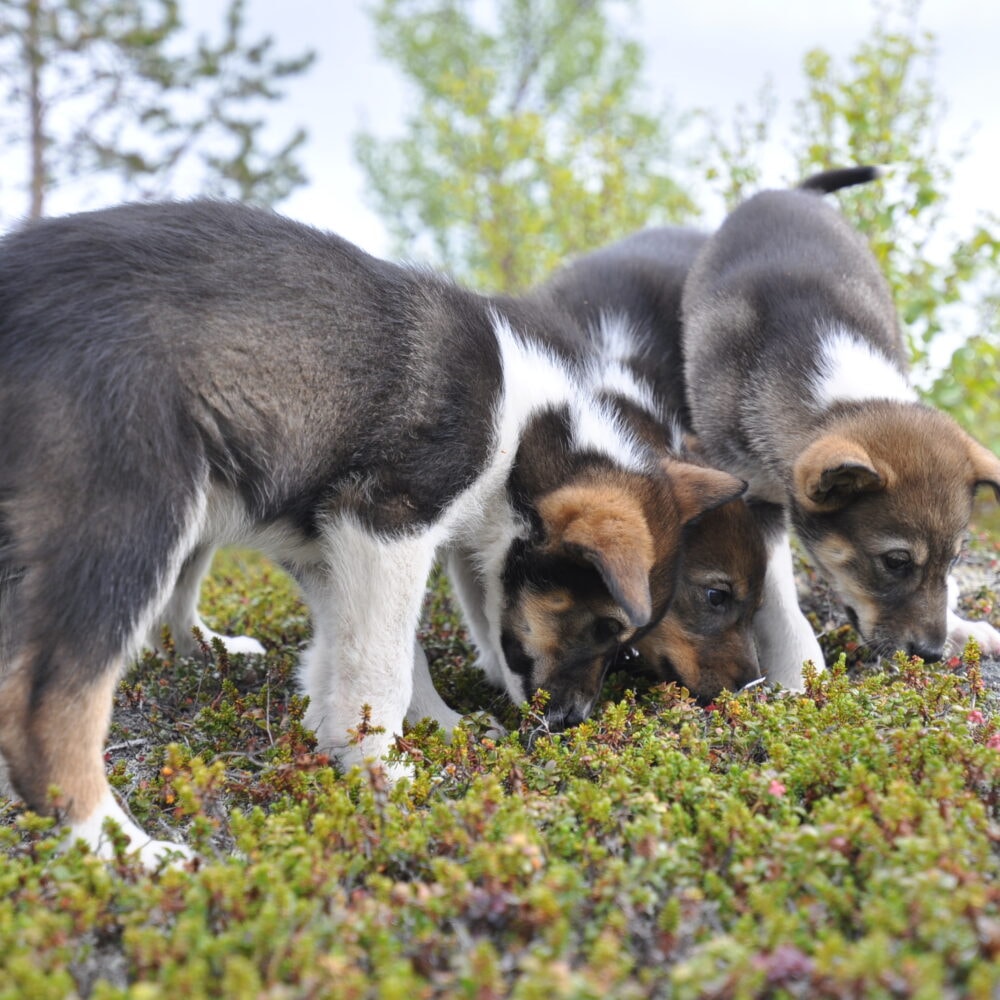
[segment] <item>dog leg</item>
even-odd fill
[[[966,620],[959,617],[956,611],[959,596],[958,585],[953,576],[948,577],[948,610],[947,614],[948,652],[954,655],[960,655],[970,637],[975,639],[983,655],[989,657],[1000,657],[1000,632],[988,622]]]
[[[449,737],[462,716],[447,705],[443,700],[433,684],[426,655],[419,643],[414,641],[414,658],[413,691],[409,707],[406,714],[406,720],[412,724],[424,718],[434,719]]]
[[[500,635],[491,637],[485,606],[486,598],[483,582],[468,553],[456,549],[449,552],[446,564],[447,575],[461,607],[464,619],[477,651],[476,666],[483,671],[489,681],[503,687],[504,673],[493,650],[500,647]]]
[[[83,681],[54,676],[51,682],[39,685],[31,656],[23,655],[16,661],[0,686],[0,740],[11,784],[32,808],[47,811],[53,808],[68,822],[67,846],[81,838],[95,854],[106,859],[114,856],[113,844],[104,829],[104,820],[112,820],[130,840],[130,851],[138,851],[142,864],[153,869],[172,856],[191,856],[190,850],[172,843],[153,840],[131,821],[114,798],[104,773],[103,750],[119,668],[109,667],[93,680]],[[58,797],[53,801],[49,793],[56,788]]]
[[[793,568],[791,548],[787,532],[783,530],[780,534],[770,536],[768,547],[768,559],[764,585],[763,602],[754,619],[754,636],[761,668],[767,680],[794,691],[803,691],[802,667],[806,661],[811,661],[817,669],[824,670],[825,663],[821,649],[809,623],[799,606]]]
[[[414,668],[413,647],[426,583],[432,564],[435,546],[431,533],[400,539],[380,539],[347,519],[325,530],[329,570],[320,581],[312,574],[302,582],[314,616],[314,642],[303,658],[302,681],[310,701],[304,723],[316,732],[320,749],[337,755],[346,768],[370,758],[381,759],[393,745],[411,701]],[[389,768],[390,775],[404,775],[407,769],[397,766]],[[370,709],[370,723],[362,726],[364,705]]]
[[[194,654],[198,648],[192,632],[193,628],[198,628],[208,643],[218,638],[230,654],[264,655],[265,650],[261,643],[249,636],[226,636],[211,630],[201,619],[198,613],[198,606],[201,583],[210,566],[215,550],[210,546],[199,546],[185,562],[181,569],[173,592],[160,622],[152,630],[147,644],[154,649],[160,649],[163,625],[167,626],[171,633],[177,652],[185,656]]]

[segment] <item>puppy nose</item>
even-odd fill
[[[925,645],[919,642],[912,642],[907,644],[906,650],[909,655],[919,657],[927,663],[932,663],[940,661],[943,658],[944,652],[943,646],[935,646]]]
[[[566,729],[580,724],[586,719],[589,713],[575,706],[570,708],[563,714],[560,725],[560,729]]]

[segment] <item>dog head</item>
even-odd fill
[[[1000,495],[1000,460],[962,431],[951,418],[920,404],[871,402],[836,421],[800,453],[794,465],[792,517],[798,533],[821,569],[829,576],[860,636],[880,654],[900,649],[931,662],[942,658],[947,636],[947,576],[961,549],[977,485],[988,484]]]
[[[767,558],[763,535],[745,502],[737,499],[707,513],[688,527],[685,535],[683,561],[674,599],[664,617],[636,644],[642,668],[660,681],[681,683],[702,705],[709,702],[723,690],[738,690],[761,675],[752,629],[753,618],[761,603]]]
[[[625,646],[662,617],[674,596],[680,561],[684,525],[742,494],[746,484],[729,474],[668,460],[656,474],[645,475],[617,470],[591,470],[540,497],[535,505],[536,528],[531,537],[514,544],[508,554],[504,574],[504,608],[500,624],[508,692],[516,701],[528,700],[538,688],[549,692],[548,721],[554,730],[585,720],[598,697],[607,669]]]

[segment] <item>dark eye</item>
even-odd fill
[[[603,617],[596,620],[593,626],[593,633],[596,640],[601,643],[609,641],[618,637],[624,631],[624,626],[621,621],[613,617]]]
[[[730,592],[723,588],[713,587],[715,588],[706,588],[705,595],[708,604],[714,608],[721,608],[725,606],[729,603],[731,596]]]
[[[893,550],[882,554],[881,559],[884,566],[890,573],[899,574],[908,569],[912,563],[912,556],[907,550]]]

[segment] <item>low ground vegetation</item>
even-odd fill
[[[182,838],[200,849],[200,861],[148,875],[123,854],[107,865],[75,849],[60,855],[52,824],[0,799],[0,998],[135,997],[541,998],[995,997],[1000,989],[1000,719],[994,714],[996,677],[973,649],[940,666],[900,657],[873,667],[816,582],[804,576],[834,669],[810,679],[804,697],[756,689],[700,709],[680,690],[621,674],[609,678],[606,703],[593,719],[561,735],[546,732],[540,705],[512,706],[482,684],[443,580],[429,591],[422,638],[444,697],[461,709],[490,708],[511,730],[504,739],[473,717],[449,744],[426,722],[399,740],[398,753],[412,764],[413,780],[390,789],[377,766],[342,775],[315,748],[294,683],[295,661],[309,634],[308,616],[287,579],[263,561],[244,553],[223,553],[204,591],[211,626],[258,636],[270,650],[263,659],[233,657],[206,644],[197,658],[145,656],[120,684],[108,756],[114,785],[138,821],[157,836]],[[980,537],[965,578],[968,613],[1000,621],[996,588],[1000,546]]]

